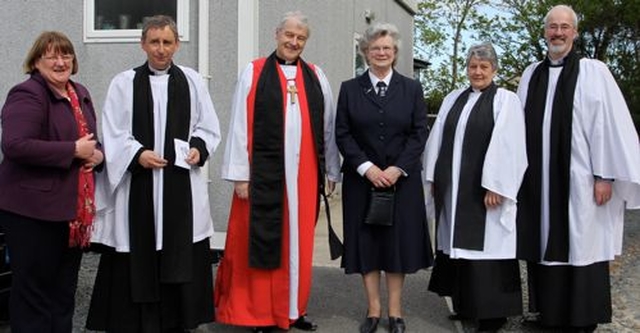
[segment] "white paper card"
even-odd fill
[[[191,167],[186,161],[190,148],[188,142],[178,139],[174,138],[175,160],[175,165],[186,169],[190,169]]]

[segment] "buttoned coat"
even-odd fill
[[[367,72],[342,84],[339,95],[336,118],[336,141],[343,158],[343,207],[345,252],[341,263],[347,273],[365,273],[377,270],[392,272],[411,273],[430,266],[432,262],[431,247],[427,232],[423,183],[421,179],[423,153],[428,134],[427,113],[421,86],[419,82],[393,71],[385,98],[378,97]],[[394,223],[393,227],[370,226],[363,223],[372,185],[367,178],[357,173],[357,167],[368,160],[383,170],[390,166],[400,167],[406,174],[400,177],[396,184]]]
[[[53,221],[69,221],[76,217],[78,174],[83,162],[75,157],[75,141],[79,138],[76,122],[70,102],[65,98],[53,92],[40,74],[35,72],[29,78],[11,89],[2,110],[2,140],[1,144],[4,157],[0,167],[0,209],[35,219]],[[87,89],[78,83],[71,82],[76,90],[81,108],[90,131],[97,140],[96,117],[92,100]]]

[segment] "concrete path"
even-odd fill
[[[310,316],[319,326],[318,332],[338,333],[345,332],[357,332],[359,324],[366,312],[366,303],[360,275],[345,275],[339,267],[339,261],[331,261],[329,257],[326,220],[322,212],[316,230],[316,239],[314,261],[314,282],[308,311]],[[599,326],[596,332],[640,332],[640,211],[628,211],[626,216],[625,237],[623,255],[612,264],[612,279],[613,323]],[[429,333],[450,332],[461,333],[474,331],[473,324],[448,320],[449,309],[445,300],[426,290],[430,275],[430,269],[407,276],[404,292],[404,314],[409,332]],[[74,333],[85,332],[84,325],[99,256],[95,254],[86,254],[83,260],[76,297],[76,313],[74,319]],[[233,327],[212,323],[200,327],[192,333],[205,333],[212,332],[231,333],[250,332],[247,328]],[[341,237],[342,225],[342,214],[339,194],[330,200],[331,210],[334,227]],[[508,324],[499,332],[540,332],[522,325],[523,317],[510,318]],[[387,320],[383,320],[377,332],[388,332]],[[0,333],[10,333],[8,325],[4,322],[0,327]],[[290,332],[301,332],[293,328]]]
[[[341,332],[356,332],[367,311],[366,297],[360,275],[345,275],[343,270],[339,267],[340,260],[331,261],[328,246],[327,221],[322,206],[321,212],[316,229],[316,233],[314,253],[314,265],[313,286],[308,311],[309,315],[319,326],[318,332],[336,333]],[[406,277],[403,299],[404,303],[404,315],[407,326],[408,332],[462,332],[461,323],[448,320],[449,310],[445,300],[426,290],[430,275],[430,269]],[[338,193],[330,198],[331,218],[333,227],[342,240],[342,208],[340,194]],[[212,324],[199,328],[198,332],[249,332],[246,328],[233,327],[217,324]],[[388,323],[383,313],[383,320],[378,328],[378,332],[388,332]],[[301,332],[293,328],[290,332]]]

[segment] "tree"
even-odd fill
[[[472,23],[480,19],[484,15],[477,8],[490,3],[490,0],[452,0],[448,1],[424,1],[418,4],[419,13],[416,17],[417,30],[416,34],[420,44],[425,46],[417,50],[419,56],[431,58],[445,58],[439,66],[427,69],[425,81],[427,95],[431,97],[426,99],[430,110],[437,109],[445,94],[454,89],[464,80],[464,72],[460,70],[464,64],[464,59],[460,50],[464,49],[466,45],[464,34],[468,32]]]
[[[634,118],[636,128],[640,131],[640,0],[627,0],[623,1],[611,0],[604,0],[596,2],[581,0],[575,0],[566,2],[573,7],[580,16],[579,30],[580,34],[577,46],[583,55],[603,61],[609,66],[621,89]]]
[[[500,66],[496,80],[499,85],[512,90],[516,89],[521,74],[529,63],[542,59],[545,55],[546,51],[542,26],[543,19],[547,10],[544,1],[503,0],[493,4],[492,8],[495,14],[490,17],[483,18],[474,24],[474,36],[476,40],[492,42],[498,53]]]
[[[625,97],[639,129],[640,121],[640,0],[603,0],[599,1],[579,0],[489,0],[483,1],[439,0],[428,0],[420,3],[416,23],[417,51],[417,56],[425,56],[434,63],[433,59],[445,59],[431,67],[423,78],[428,105],[437,109],[445,95],[465,81],[463,65],[464,61],[459,51],[466,49],[467,40],[472,40],[474,44],[484,41],[492,41],[499,55],[500,67],[496,80],[499,85],[514,90],[521,74],[528,64],[544,58],[546,50],[543,34],[543,17],[553,5],[563,3],[572,6],[579,17],[579,36],[575,46],[578,52],[584,56],[601,60],[609,66]]]

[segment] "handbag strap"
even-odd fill
[[[329,247],[331,260],[334,260],[342,256],[344,251],[344,247],[342,243],[333,228],[331,223],[331,219],[330,208],[328,199],[327,195],[323,191],[322,195],[324,202],[326,218],[327,218]]]

